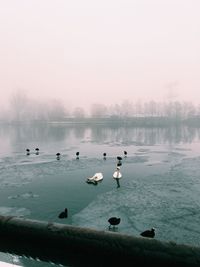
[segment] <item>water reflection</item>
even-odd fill
[[[73,127],[73,132],[74,136],[78,139],[84,139],[85,135],[87,131],[87,127],[85,127],[82,125],[81,125],[77,127]]]
[[[117,188],[118,188],[120,187],[120,183],[118,178],[115,179],[117,184]]]
[[[59,151],[57,154],[56,152],[56,159],[59,160],[60,160],[61,153],[60,155]]]
[[[120,173],[120,168],[117,164],[117,167],[113,174],[113,179],[116,180],[117,186],[118,189],[120,186],[120,182],[119,181],[122,176],[121,171]]]
[[[187,127],[185,126],[160,128],[152,127],[141,128],[129,127],[118,127],[98,125],[93,126],[63,125],[58,125],[43,124],[39,125],[15,125],[0,126],[0,139],[3,144],[7,138],[12,146],[18,147],[17,146],[23,143],[28,144],[33,143],[37,146],[38,139],[42,143],[62,142],[68,140],[72,145],[76,139],[82,142],[90,142],[98,144],[123,145],[140,145],[171,144],[178,144],[182,142],[187,143],[191,143],[200,138],[200,129]]]

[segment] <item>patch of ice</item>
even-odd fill
[[[21,197],[26,199],[31,198],[37,198],[40,196],[36,194],[31,193],[33,192],[28,192],[23,194],[22,193]]]
[[[14,260],[13,263],[9,263],[0,261],[0,267],[23,267],[21,265],[17,264],[18,265],[14,264]]]
[[[136,156],[130,157],[130,156],[123,159],[125,160],[122,160],[122,164],[123,162],[130,163],[144,163],[148,161],[149,157],[150,156],[137,155]]]
[[[172,152],[174,151],[168,153],[168,155],[172,157],[183,157],[187,155],[182,153],[176,152]]]
[[[187,148],[176,147],[175,150],[184,151],[191,151],[191,149]]]
[[[144,153],[149,152],[149,149],[141,148],[136,151]]]
[[[7,216],[17,216],[21,217],[25,216],[30,215],[30,210],[25,208],[9,207],[0,207],[0,215]]]
[[[31,192],[27,192],[27,193],[15,195],[13,196],[9,196],[8,199],[14,199],[21,198],[26,199],[33,198],[37,198],[40,196],[36,194],[34,194]]]
[[[160,175],[153,175],[142,177],[136,180],[127,182],[119,188],[100,195],[79,213],[73,216],[73,224],[79,226],[93,228],[101,230],[108,230],[108,219],[113,216],[120,217],[122,221],[118,227],[118,231],[138,236],[144,230],[152,227],[156,227],[156,238],[160,240],[171,241],[179,243],[189,243],[193,245],[199,245],[199,238],[200,232],[199,227],[200,215],[199,211],[200,207],[200,180],[199,176],[200,170],[200,157],[193,159],[184,159],[181,163],[176,165],[167,173]]]
[[[154,165],[161,164],[161,161],[150,161],[145,164],[148,166],[153,166]]]

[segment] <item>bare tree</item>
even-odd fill
[[[91,107],[91,117],[98,118],[102,118],[107,116],[107,108],[104,104],[100,104],[96,103],[97,104],[93,104]]]
[[[108,110],[108,112],[109,116],[114,117],[120,118],[122,116],[121,111],[121,106],[119,104],[115,104],[115,105],[110,106]]]
[[[132,117],[134,112],[133,110],[133,106],[132,102],[131,102],[128,100],[124,100],[121,105],[121,116],[124,117]]]
[[[184,102],[183,105],[184,112],[184,116],[186,119],[192,117],[196,114],[196,110],[194,105],[190,102]]]
[[[74,109],[73,116],[76,118],[85,118],[85,112],[83,108],[81,107],[77,107]]]
[[[149,116],[157,116],[157,103],[155,101],[151,100],[150,102],[145,103],[144,107],[145,109],[145,114]]]
[[[66,117],[66,113],[65,108],[61,101],[57,99],[53,99],[49,104],[48,115],[49,120],[61,120],[65,118]]]
[[[28,99],[25,92],[23,90],[19,90],[12,94],[10,101],[11,111],[11,112],[13,116],[13,119],[18,122],[23,120],[25,116],[24,117],[26,108],[27,107]]]
[[[134,107],[134,111],[133,115],[137,117],[143,116],[144,114],[144,110],[143,105],[141,101],[142,100],[138,100],[135,104]]]

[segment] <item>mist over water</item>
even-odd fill
[[[52,98],[46,97],[45,100],[32,98],[27,94],[25,90],[18,90],[10,96],[9,104],[6,109],[0,105],[0,122],[5,123],[25,123],[48,122],[66,122],[74,120],[83,121],[89,118],[94,120],[105,119],[110,119],[110,122],[117,119],[120,120],[148,118],[149,119],[154,118],[168,120],[181,123],[180,122],[193,120],[199,118],[200,112],[199,104],[194,104],[194,102],[186,101],[180,101],[180,100],[170,96],[162,101],[157,101],[153,99],[146,101],[144,99],[128,98],[123,98],[119,101],[110,103],[109,105],[104,103],[101,99],[95,103],[88,103],[86,107],[78,106],[74,100],[74,105],[67,105],[64,98],[61,97],[57,98]],[[153,125],[153,121],[149,121],[149,126]]]

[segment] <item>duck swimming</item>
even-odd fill
[[[65,210],[58,215],[58,218],[63,219],[63,218],[67,218],[68,216],[68,210],[66,207]]]

